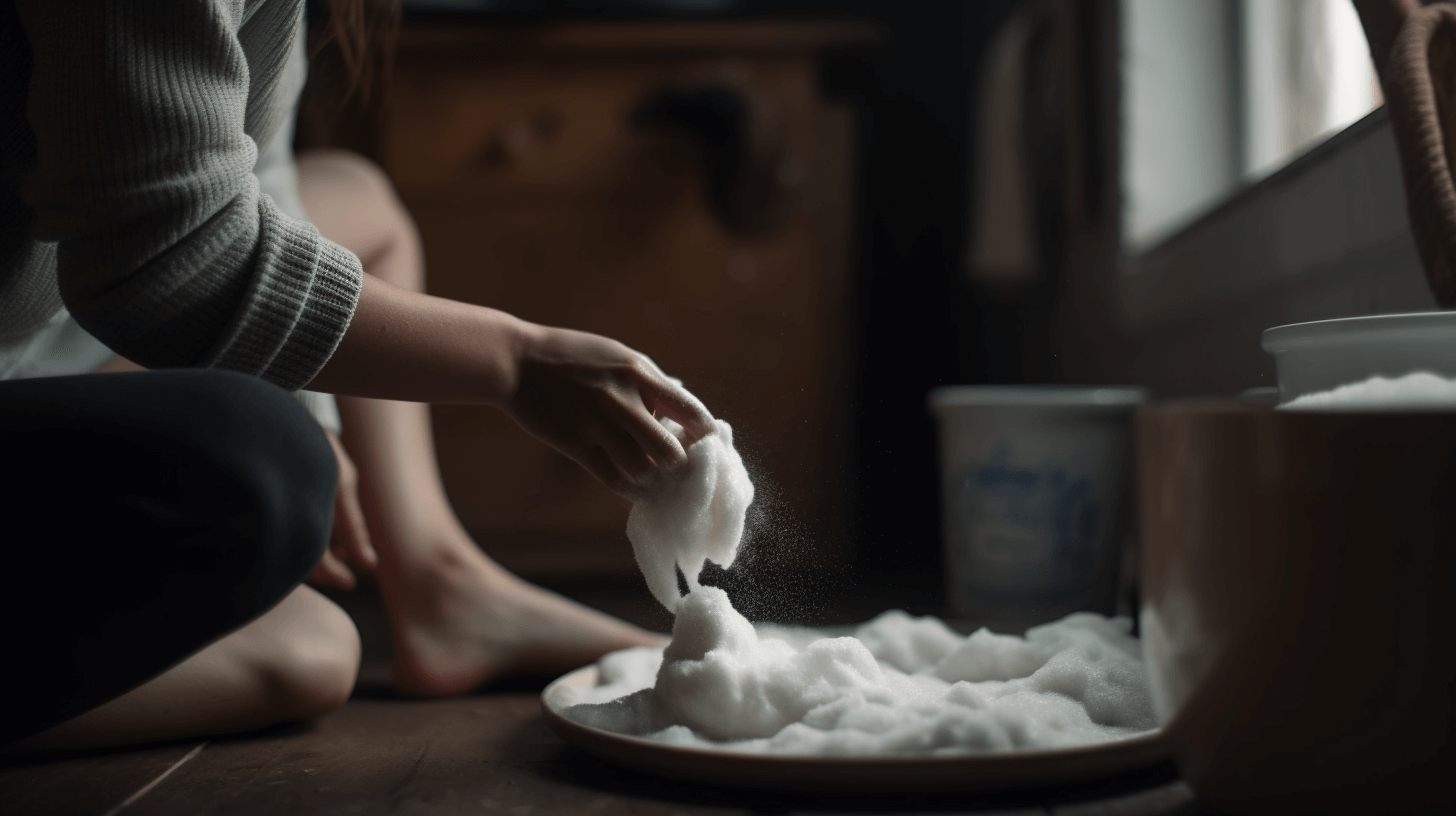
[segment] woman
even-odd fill
[[[377,544],[380,580],[394,622],[401,688],[420,694],[456,693],[517,667],[562,668],[652,636],[519,582],[482,557],[451,514],[435,474],[423,401],[492,404],[630,499],[670,475],[712,421],[701,405],[638,353],[599,336],[529,324],[504,313],[421,295],[422,269],[414,230],[379,172],[347,154],[318,154],[299,162],[300,201],[320,230],[259,190],[256,146],[276,143],[298,95],[302,0],[194,3],[135,2],[79,11],[39,0],[0,7],[0,136],[0,377],[16,373],[39,335],[69,311],[78,323],[118,353],[158,372],[0,381],[0,506],[10,519],[8,585],[0,600],[23,689],[0,727],[0,742],[29,737],[29,747],[93,746],[245,729],[328,711],[347,698],[357,666],[358,636],[342,611],[299,582],[306,575],[349,580],[324,547],[332,517],[338,553],[370,567]],[[351,501],[348,460],[284,392],[303,388],[341,394],[349,444],[361,462],[368,524]],[[679,440],[653,416],[673,417],[687,429]]]

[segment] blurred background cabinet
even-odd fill
[[[865,30],[840,24],[642,23],[527,27],[405,25],[384,113],[374,127],[372,152],[389,173],[423,234],[430,293],[501,309],[532,321],[599,332],[647,353],[731,424],[760,491],[752,535],[775,553],[776,567],[806,567],[846,556],[848,419],[847,284],[851,229],[853,113],[817,92],[818,54],[866,40]],[[434,408],[436,442],[446,487],[460,517],[486,550],[509,568],[538,580],[635,572],[624,530],[628,506],[570,461],[528,436],[497,410],[465,406]]]

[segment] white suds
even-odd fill
[[[688,461],[684,472],[655,495],[634,505],[629,516],[626,531],[639,566],[654,597],[670,611],[676,611],[680,601],[675,566],[681,568],[691,590],[695,588],[705,560],[711,560],[726,569],[735,561],[744,526],[746,513],[755,491],[732,441],[732,428],[723,420],[716,420],[716,430],[687,448]],[[675,433],[681,428],[668,419],[662,423]]]
[[[1331,390],[1304,395],[1278,407],[1282,410],[1397,410],[1456,409],[1456,379],[1448,379],[1429,372],[1416,372],[1397,378],[1375,376],[1363,381],[1340,386]]]
[[[668,648],[623,650],[601,659],[599,685],[558,700],[567,717],[585,725],[680,745],[761,753],[807,755],[946,754],[1058,748],[1099,743],[1135,735],[1156,725],[1137,640],[1129,634],[1130,620],[1081,612],[1028,631],[1026,638],[994,634],[984,629],[964,638],[933,617],[916,618],[899,611],[885,612],[848,637],[822,638],[802,647],[757,630],[732,608],[725,593],[714,587],[699,587],[683,599]]]
[[[667,649],[639,648],[611,653],[598,662],[599,684],[583,691],[559,686],[551,703],[574,721],[597,728],[687,746],[794,755],[933,755],[1068,747],[1123,739],[1156,726],[1138,640],[1130,635],[1131,620],[1082,612],[1028,631],[1025,638],[994,634],[984,629],[964,638],[939,620],[890,610],[859,628],[852,637],[820,637],[803,630],[756,628],[733,608],[725,591],[696,584],[705,557],[727,567],[735,557],[753,487],[732,444],[731,428],[720,422],[716,433],[691,446],[689,475],[680,484],[632,510],[628,529],[639,563],[655,596],[677,614]],[[673,564],[681,565],[691,592],[679,598]]]

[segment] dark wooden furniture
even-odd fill
[[[850,109],[821,98],[816,89],[817,57],[825,49],[867,43],[869,30],[848,25],[719,23],[550,26],[523,28],[405,26],[385,113],[375,132],[376,154],[421,227],[431,293],[505,310],[532,321],[587,330],[614,337],[651,356],[733,425],[769,511],[759,531],[791,556],[782,564],[805,566],[841,555],[847,499],[844,457],[847,409],[846,288],[850,227],[852,120]],[[623,531],[628,507],[573,463],[528,436],[493,409],[442,405],[433,413],[442,470],[455,509],[483,546],[508,567],[535,577],[634,570]]]

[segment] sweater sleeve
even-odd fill
[[[241,2],[144,0],[82,3],[24,0],[16,3],[34,55],[27,114],[37,139],[37,164],[21,190],[35,216],[31,229],[37,240],[57,242],[57,279],[62,296],[77,322],[116,351],[148,367],[217,366],[260,376],[292,391],[309,382],[330,357],[347,328],[358,300],[362,270],[354,255],[320,236],[312,224],[282,214],[260,190],[253,169],[258,147],[244,129],[250,91],[250,67],[238,34],[246,10]],[[298,36],[297,15],[277,36]]]

